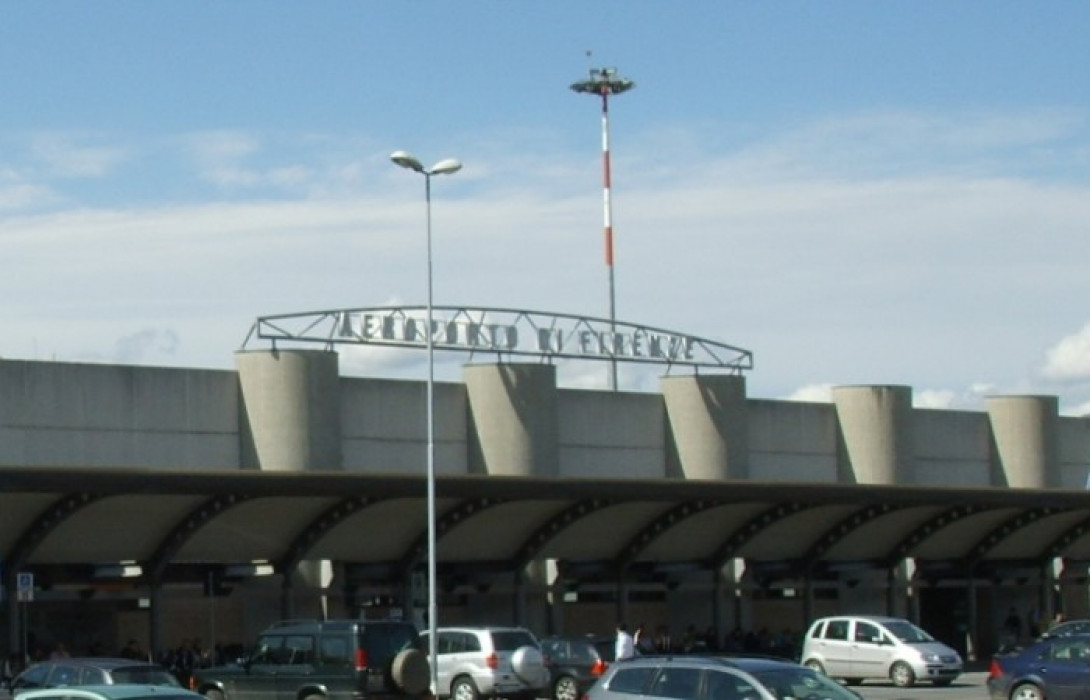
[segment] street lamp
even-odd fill
[[[396,165],[424,175],[425,185],[427,255],[427,294],[425,335],[428,355],[427,400],[427,528],[428,550],[428,604],[429,660],[432,692],[438,693],[437,660],[437,622],[438,614],[437,593],[436,500],[435,449],[434,422],[434,350],[431,197],[431,179],[432,175],[453,174],[462,168],[461,162],[455,159],[445,159],[436,163],[429,169],[425,169],[419,160],[408,152],[399,150],[391,154],[390,158]]]

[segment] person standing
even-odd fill
[[[621,621],[617,626],[617,634],[615,644],[615,661],[621,661],[635,657],[635,649],[633,636],[628,631],[627,623]]]
[[[655,651],[655,646],[650,634],[647,629],[645,623],[640,623],[633,634],[633,641],[636,654],[653,654]]]

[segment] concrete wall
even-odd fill
[[[665,478],[665,411],[661,396],[618,392],[572,390],[559,390],[558,395],[559,477],[592,475],[607,478]]]
[[[239,468],[239,382],[234,372],[201,370],[2,360],[0,364],[0,466],[101,466],[183,468],[189,467],[235,469]]]
[[[915,409],[913,448],[914,453],[915,483],[939,486],[988,486],[991,478],[990,455],[991,435],[987,415],[965,411]]]
[[[715,378],[669,378],[660,394],[554,388],[549,368],[486,365],[467,368],[467,383],[435,384],[436,467],[439,474],[482,473],[611,478],[746,478],[757,481],[898,483],[955,486],[1086,488],[1090,464],[1090,418],[1058,417],[1055,397],[992,397],[983,412],[911,408],[908,387],[839,387],[834,393],[840,403],[824,404],[746,398],[742,381],[723,388]],[[336,356],[323,352],[240,355],[240,372],[0,360],[0,466],[111,466],[237,469],[263,461],[275,469],[277,449],[292,458],[280,466],[376,473],[423,474],[426,464],[426,383],[336,376]],[[277,448],[261,459],[247,456],[247,448],[272,437]],[[712,437],[710,450],[697,449],[700,435]]]
[[[748,410],[750,456],[749,461],[750,479],[761,481],[835,482],[837,478],[836,436],[837,432],[836,414],[832,405],[828,404],[750,399]]]
[[[1059,417],[1057,426],[1058,452],[1058,486],[1063,488],[1090,489],[1090,466],[1088,466],[1088,455],[1090,455],[1090,418]]]
[[[375,379],[341,378],[342,449],[345,472],[385,472],[405,474],[424,474],[426,470],[426,383],[418,382]],[[436,383],[434,387],[435,417],[436,470],[438,474],[463,474],[468,472],[468,406],[465,387],[460,384]]]

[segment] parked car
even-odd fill
[[[907,620],[881,616],[849,616],[823,617],[814,622],[806,633],[800,658],[803,664],[830,677],[843,679],[850,685],[869,679],[890,679],[897,687],[911,687],[919,681],[928,681],[937,686],[949,686],[963,671],[963,661],[957,652]]]
[[[1086,690],[1090,685],[1090,634],[1074,634],[1054,637],[1037,642],[1026,648],[1012,653],[994,656],[990,663],[986,684],[992,700],[1073,700],[1086,697]]]
[[[74,686],[27,690],[19,695],[20,700],[203,700],[202,696],[184,688],[175,686],[118,683],[118,684]]]
[[[673,700],[793,700],[816,698],[823,700],[860,700],[858,695],[822,674],[793,662],[769,657],[714,657],[697,655],[657,656],[639,656],[610,666],[600,679],[586,693],[585,700],[628,700],[637,695],[646,698],[669,698]]]
[[[1090,619],[1076,619],[1056,624],[1040,635],[1039,639],[1046,639],[1061,636],[1068,636],[1076,634],[1086,634],[1090,633]]]
[[[421,639],[414,625],[403,620],[330,620],[326,621],[287,621],[275,624],[262,633],[254,650],[239,663],[195,670],[190,687],[210,700],[250,700],[258,696],[272,700],[373,700],[384,698],[403,700],[408,697],[422,697],[430,693],[430,669]]]
[[[32,664],[13,678],[9,686],[12,694],[21,696],[27,691],[36,689],[93,685],[128,684],[181,687],[175,676],[161,666],[122,658],[99,658],[89,657],[56,659]]]
[[[541,640],[541,645],[550,673],[551,695],[554,700],[578,700],[582,695],[605,671],[614,658],[615,650],[615,640],[609,637],[582,636],[584,637],[550,637]]]
[[[437,659],[433,660],[437,670],[436,696],[459,700],[477,700],[482,697],[522,698],[532,700],[546,695],[549,687],[550,677],[539,642],[529,630],[518,627],[449,627],[436,630]],[[421,636],[427,638],[428,632]]]

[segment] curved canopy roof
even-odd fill
[[[849,566],[889,566],[909,556],[919,561],[989,566],[1041,564],[1056,556],[1090,560],[1090,492],[991,488],[948,488],[830,484],[495,477],[482,475],[440,476],[437,480],[437,543],[440,574],[467,571],[510,571],[544,556],[565,561],[572,571],[650,571],[682,567],[711,568],[737,557],[782,573],[818,572]],[[426,555],[426,484],[423,476],[309,472],[0,468],[0,548],[8,577],[26,569],[87,573],[78,567],[130,561],[140,564],[145,575],[170,580],[188,566],[268,561],[284,571],[306,559],[329,559],[357,565],[393,581]]]

